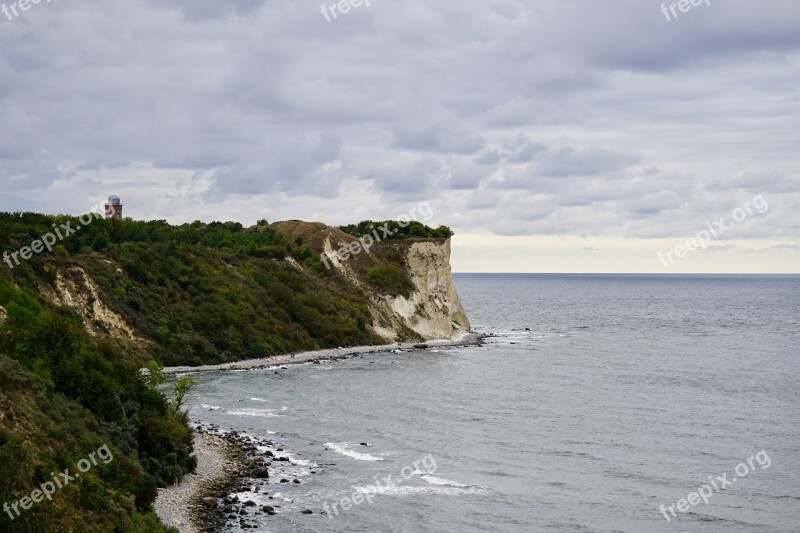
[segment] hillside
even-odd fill
[[[0,530],[24,532],[61,531],[163,531],[150,507],[156,488],[194,468],[191,437],[186,415],[171,408],[162,394],[150,389],[137,377],[138,363],[108,338],[91,338],[79,317],[67,308],[57,308],[30,291],[14,288],[5,277],[0,276],[0,449],[0,499],[6,504],[0,517]],[[75,471],[79,462],[105,446],[113,460],[100,462],[72,482],[64,478],[65,485],[52,496],[52,500],[32,506],[22,498],[36,497],[33,491],[54,480],[53,473]]]
[[[336,253],[341,248],[357,248],[359,228],[372,228],[372,222],[344,228],[350,232],[316,223],[289,221],[246,228],[235,222],[192,223],[174,227],[163,221],[143,221],[0,213],[0,249],[7,252],[0,271],[0,500],[14,503],[49,478],[48,473],[64,470],[104,444],[113,451],[114,461],[91,470],[84,478],[11,520],[8,513],[0,517],[0,528],[38,532],[42,523],[52,529],[69,530],[80,524],[93,531],[159,531],[150,507],[157,488],[193,469],[192,446],[186,416],[136,375],[151,358],[165,365],[214,364],[312,349],[463,336],[470,328],[450,278],[450,229],[416,226],[404,234],[385,239],[355,253]],[[52,253],[31,244],[61,227],[70,228],[51,238]],[[30,245],[34,252],[13,255]]]

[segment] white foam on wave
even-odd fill
[[[370,461],[383,461],[385,458],[374,456],[370,454],[357,452],[350,449],[357,444],[345,442],[343,443],[325,443],[324,446],[328,449],[340,454],[357,460]]]
[[[460,488],[468,488],[471,486],[443,478],[437,477],[429,474],[421,475],[421,479],[428,483],[432,485],[441,486],[448,486]]]
[[[279,411],[284,411],[288,410],[288,406],[283,406],[279,409],[262,409],[265,411],[276,411],[281,410]],[[268,400],[260,398],[255,397],[251,397],[250,400],[252,401],[263,402],[267,402]]]
[[[216,406],[210,405],[202,404],[202,407],[207,409],[214,410],[218,410],[222,408],[220,406]]]
[[[301,459],[294,457],[290,456],[290,461],[295,464],[298,465],[303,466],[314,467],[318,466],[318,464],[310,460]]]
[[[447,495],[453,495],[476,494],[486,491],[483,487],[471,486],[458,487],[450,486],[418,486],[398,485],[378,486],[374,486],[354,487],[354,491],[366,494],[377,494],[391,496],[406,496],[422,494]]]
[[[272,409],[237,409],[235,410],[228,410],[226,414],[237,416],[247,416],[267,418],[274,417],[282,417],[287,416],[274,413]]]

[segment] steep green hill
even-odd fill
[[[348,277],[319,260],[325,235],[352,241],[353,236],[321,224],[293,222],[247,228],[237,223],[193,223],[174,227],[162,221],[105,220],[88,215],[82,218],[25,213],[0,213],[0,252],[7,252],[0,264],[0,501],[13,504],[53,477],[106,444],[115,459],[94,467],[81,478],[13,519],[14,511],[0,514],[0,531],[161,531],[150,507],[157,488],[194,468],[187,417],[139,379],[138,370],[151,358],[166,365],[218,363],[309,349],[383,342],[375,329],[376,300],[410,292],[414,287],[405,269],[403,249],[417,241],[442,242],[452,233],[446,228],[417,227],[402,241],[394,240],[351,259]],[[399,322],[393,325],[397,334],[411,339],[419,336]],[[365,223],[348,228],[356,234]]]
[[[185,415],[172,409],[162,394],[147,388],[137,376],[138,364],[110,340],[90,338],[80,318],[68,309],[56,308],[29,291],[14,288],[5,277],[0,277],[0,434],[0,500],[8,505],[0,517],[0,530],[25,532],[62,531],[163,531],[150,508],[157,487],[193,468],[191,436]],[[53,478],[53,474],[69,469],[74,476],[78,462],[105,445],[114,458],[107,463],[102,461],[55,493],[52,501],[45,500],[27,509],[13,505]]]

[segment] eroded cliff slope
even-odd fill
[[[54,304],[69,307],[81,317],[92,335],[109,338],[144,359],[154,357],[169,365],[215,364],[297,351],[349,345],[366,345],[398,340],[460,339],[470,327],[450,275],[450,238],[409,238],[385,240],[343,259],[336,253],[358,241],[354,236],[323,224],[291,221],[245,228],[236,223],[200,223],[172,226],[162,221],[98,220],[57,246],[52,254],[44,254],[2,273],[18,286],[30,288]],[[0,237],[0,245],[10,250],[29,244],[60,218],[27,214],[5,221],[7,230]]]
[[[275,223],[276,228],[290,238],[299,238],[310,245],[314,252],[325,256],[324,262],[367,296],[372,317],[372,329],[387,340],[404,340],[459,339],[469,332],[470,325],[451,277],[451,239],[415,238],[384,240],[373,243],[370,247],[354,246],[360,240],[354,236],[321,224],[298,221]],[[389,280],[382,284],[379,274],[384,273]],[[355,253],[344,252],[354,249],[359,251]]]

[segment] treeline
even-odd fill
[[[354,224],[337,227],[342,231],[357,238],[369,234],[378,236],[380,240],[400,239],[421,238],[445,239],[452,237],[454,233],[449,227],[442,225],[435,229],[427,226],[417,221],[403,222],[391,220],[387,221],[376,221],[367,220]]]
[[[80,228],[63,239],[58,240],[54,250],[57,255],[72,255],[89,251],[103,252],[112,245],[126,243],[196,245],[251,256],[283,258],[288,252],[303,256],[302,243],[287,243],[278,232],[267,226],[257,226],[253,228],[245,228],[238,222],[216,222],[206,223],[198,221],[173,227],[164,220],[148,221],[135,221],[128,219],[104,219],[95,214],[87,213],[80,218],[71,216],[52,216],[33,213],[0,213],[0,249],[9,251],[18,250],[47,233],[67,233],[60,227],[67,222],[72,229]]]
[[[70,266],[79,266],[98,284],[103,302],[125,319],[138,334],[155,342],[149,348],[164,365],[220,363],[256,357],[342,345],[370,344],[381,340],[370,329],[371,317],[363,293],[328,270],[300,237],[290,241],[273,228],[262,224],[248,229],[236,222],[193,223],[173,227],[163,221],[97,220],[86,225],[56,245],[52,254],[40,254],[9,271],[17,284],[37,290],[41,283],[55,285],[54,265],[68,276]],[[15,251],[68,219],[73,227],[81,224],[78,219],[25,213],[21,218],[18,214],[0,214],[0,250]],[[289,256],[304,267],[298,270],[281,261]]]

